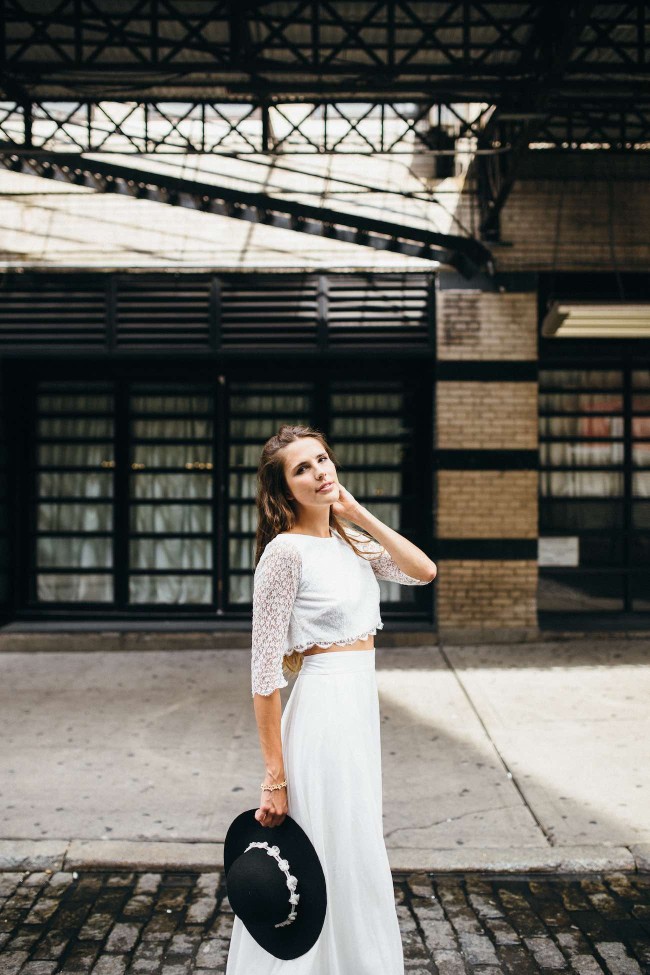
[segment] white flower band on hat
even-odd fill
[[[280,858],[280,848],[276,845],[269,847],[267,841],[257,842],[253,841],[248,846],[244,852],[248,852],[252,848],[265,848],[269,856],[273,856],[277,861],[279,866],[285,874],[287,879],[286,882],[290,892],[289,902],[292,906],[289,914],[285,920],[274,925],[275,928],[291,924],[295,919],[297,914],[296,907],[301,896],[295,892],[297,884],[297,878],[290,873],[288,860]]]

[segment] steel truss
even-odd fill
[[[514,148],[526,111],[513,112],[491,105],[438,104],[427,101],[404,103],[301,102],[266,104],[235,102],[55,102],[27,103],[0,101],[0,138],[12,143],[16,152],[22,148],[85,152],[120,153],[298,154],[337,153],[411,155],[420,154],[453,155],[456,139],[477,140],[481,147],[478,154],[499,154]],[[526,144],[534,149],[575,150],[585,147],[642,152],[650,147],[650,98],[625,106],[603,99],[575,107],[557,102],[534,114],[535,132]]]
[[[474,238],[440,233],[275,198],[263,193],[249,192],[126,167],[108,162],[88,159],[79,154],[54,153],[12,154],[8,146],[0,144],[0,165],[10,170],[90,187],[99,192],[117,192],[137,198],[185,207],[304,233],[317,235],[410,256],[414,256],[451,265],[469,278],[481,270],[494,271],[492,255],[486,247]]]
[[[161,152],[263,154],[305,153],[410,154],[421,152],[454,154],[450,139],[478,139],[492,106],[437,104],[427,101],[408,103],[347,103],[335,101],[318,103],[172,102],[32,102],[0,101],[0,137],[19,147],[88,152],[151,153]]]
[[[570,150],[584,147],[636,151],[650,148],[647,39],[650,34],[650,5],[646,2],[605,4],[576,0],[560,4],[461,0],[436,4],[397,0],[251,2],[215,0],[91,0],[1,0],[0,80],[5,102],[0,107],[0,134],[15,154],[36,149],[105,152],[426,152],[453,155],[457,138],[477,140],[477,181],[483,240],[499,240],[499,216],[530,147]]]
[[[260,98],[296,95],[395,97],[398,92],[417,97],[443,92],[453,101],[493,101],[534,88],[547,67],[546,51],[534,42],[541,20],[564,23],[566,8],[584,5],[528,2],[495,3],[491,0],[423,3],[406,0],[363,0],[354,4],[345,0],[264,2],[211,0],[120,0],[51,0],[36,5],[32,0],[2,0],[3,29],[0,33],[0,55],[7,77],[33,97],[95,96],[154,85],[164,98],[173,89],[175,98],[202,91],[204,97],[255,93]],[[645,1],[587,5],[580,32],[574,38],[563,77],[556,79],[562,87],[590,90],[592,95],[628,91],[631,79],[647,73],[646,45],[650,11]]]

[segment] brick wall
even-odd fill
[[[534,359],[537,354],[536,326],[537,310],[528,293],[510,293],[504,294],[462,290],[445,290],[438,293],[437,311],[440,324],[437,331],[438,357],[444,360]]]
[[[612,270],[616,263],[620,269],[647,269],[650,262],[650,240],[647,230],[650,219],[650,186],[647,181],[615,182],[594,179],[573,181],[565,184],[558,180],[522,180],[517,183],[502,212],[501,225],[502,244],[491,247],[500,270],[520,269],[551,270],[554,266],[559,270]]]
[[[537,384],[529,382],[446,381],[438,384],[436,403],[437,417],[437,445],[439,449],[507,449],[511,448],[536,449],[538,441]]]
[[[505,470],[456,471],[440,470],[438,474],[438,504],[437,509],[438,537],[455,539],[488,538],[536,538],[538,521],[537,510],[537,472],[533,470]]]
[[[650,263],[650,236],[647,231],[650,220],[650,171],[644,153],[617,154],[584,151],[579,154],[531,152],[524,157],[500,218],[501,242],[488,245],[493,254],[497,271],[612,271],[617,266],[619,270],[646,271]],[[476,205],[476,180],[473,173],[467,178],[457,212],[458,221],[478,236],[478,215]]]
[[[537,565],[530,552],[538,533],[538,485],[537,462],[538,430],[537,381],[522,380],[520,364],[536,369],[537,347],[537,292],[486,292],[447,287],[441,274],[437,294],[438,380],[436,386],[435,442],[438,457],[436,483],[436,533],[439,547],[437,589],[437,623],[441,639],[489,640],[515,639],[537,633],[536,601]],[[522,553],[513,559],[512,550]]]
[[[441,637],[454,641],[455,639],[489,641],[493,638],[505,640],[536,633],[536,602],[537,562],[532,560],[447,560],[441,565],[438,582],[437,605]]]

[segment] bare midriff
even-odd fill
[[[364,639],[357,640],[352,644],[341,646],[335,644],[330,647],[325,648],[314,645],[303,653],[309,655],[321,653],[357,650],[368,650],[374,648],[374,636],[371,635]]]

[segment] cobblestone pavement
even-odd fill
[[[550,972],[583,975],[637,975],[650,972],[650,874],[615,873],[595,876],[550,876],[394,874],[395,897],[403,938],[406,971],[412,975],[537,975]],[[211,975],[224,971],[233,917],[221,873],[92,871],[0,873],[0,975],[51,975],[70,972],[97,975],[186,975],[192,973]]]

